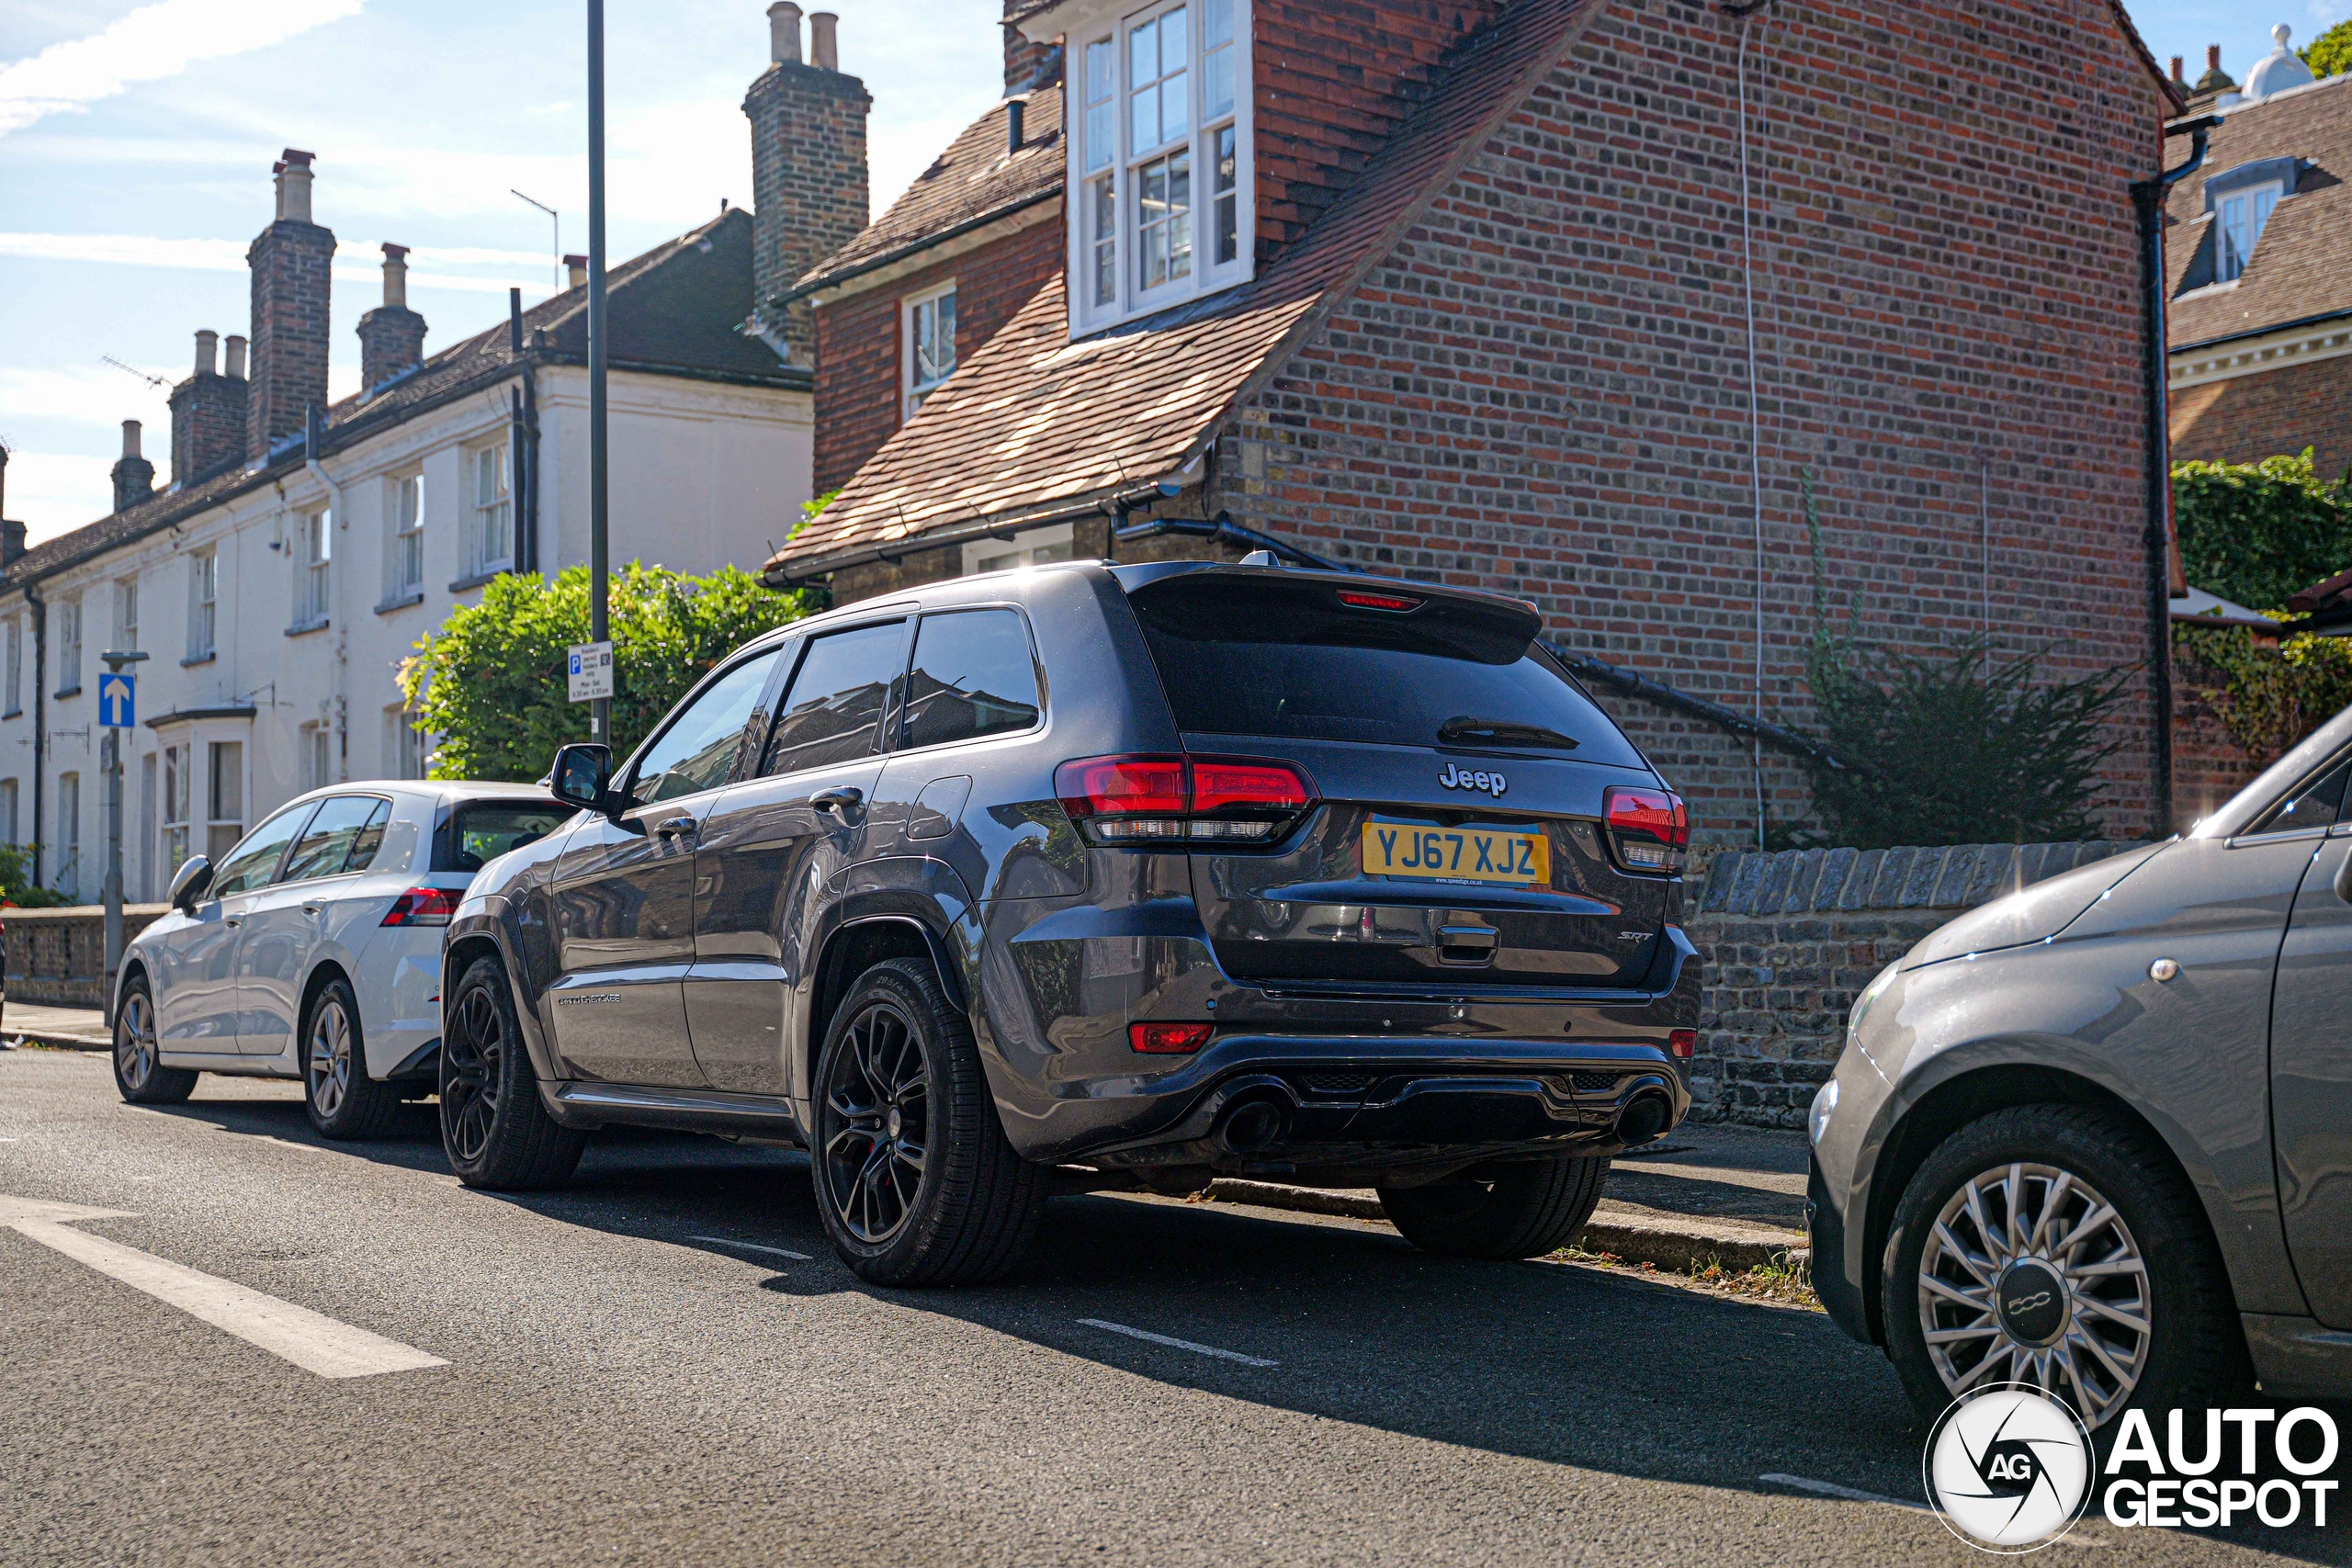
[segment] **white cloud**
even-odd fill
[[[89,365],[66,367],[0,367],[0,420],[61,420],[113,426],[125,418],[140,418],[167,437],[169,411],[164,389],[141,381],[121,370],[95,361]],[[185,378],[190,367],[139,366],[140,372],[169,378]],[[9,473],[11,511],[15,510],[18,472],[13,462]]]
[[[51,113],[84,111],[92,103],[119,95],[133,84],[174,77],[195,62],[239,54],[274,44],[325,23],[357,14],[365,0],[161,0],[132,11],[97,34],[55,44],[28,58],[0,66],[0,136],[30,125]]]
[[[249,242],[214,239],[175,239],[132,235],[91,235],[0,232],[0,256],[243,273]],[[473,247],[419,247],[413,248],[409,258],[411,288],[503,294],[511,283],[522,282],[526,288],[538,288],[550,259],[542,254]],[[338,243],[334,276],[344,284],[373,285],[380,279],[380,248],[379,243]],[[482,266],[503,269],[499,276],[470,276],[436,268]]]
[[[74,454],[11,451],[7,470],[7,509],[12,515],[28,523],[28,542],[35,545],[98,519],[111,511],[111,459]]]

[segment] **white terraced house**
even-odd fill
[[[105,650],[139,649],[138,722],[124,748],[125,895],[154,900],[186,855],[220,854],[276,806],[304,790],[353,779],[424,776],[427,748],[404,714],[395,673],[419,639],[501,571],[563,569],[589,553],[585,280],[482,333],[426,357],[424,318],[406,308],[404,252],[385,246],[383,303],[360,318],[363,392],[330,405],[326,395],[332,233],[311,220],[311,155],[289,150],[277,171],[277,215],[253,244],[252,338],[198,333],[194,372],[173,390],[172,485],[160,491],[130,423],[109,516],[27,551],[11,523],[0,548],[0,840],[38,844],[41,884],[94,901],[103,876],[105,818],[96,694]],[[611,555],[701,574],[731,563],[756,570],[810,492],[811,377],[743,324],[752,312],[752,216],[740,208],[611,270],[610,475]]]

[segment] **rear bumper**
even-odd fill
[[[1206,1166],[1234,1173],[1334,1178],[1337,1173],[1540,1155],[1609,1156],[1663,1134],[1687,1114],[1690,1098],[1683,1077],[1668,1053],[1645,1043],[1245,1034],[1223,1037],[1178,1071],[1084,1083],[1084,1104],[1064,1108],[1062,1136],[1030,1157],[1084,1160],[1127,1168]]]

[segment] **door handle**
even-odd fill
[[[808,798],[808,804],[817,810],[833,813],[844,819],[864,804],[863,792],[854,786],[836,786],[817,792]]]
[[[229,917],[223,916],[223,925],[232,929],[237,927],[243,923],[241,917]]]
[[[314,917],[321,915],[323,911],[323,904],[317,902],[305,902],[300,907],[303,913]]]
[[[683,816],[663,820],[656,825],[654,831],[657,836],[666,839],[695,835],[698,826],[695,818]]]

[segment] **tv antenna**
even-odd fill
[[[167,378],[148,374],[110,355],[101,355],[103,362],[145,381],[157,388],[169,390],[173,385]]]

